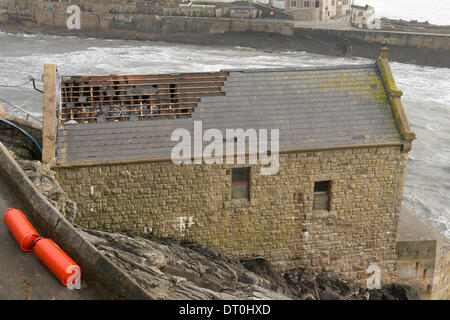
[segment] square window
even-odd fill
[[[245,167],[243,168],[232,168],[232,199],[249,199],[249,187],[250,169],[249,167]]]
[[[331,181],[320,181],[314,183],[314,195],[313,210],[324,210],[329,211],[330,209],[330,199]]]

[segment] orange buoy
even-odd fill
[[[39,237],[38,233],[25,216],[22,211],[14,208],[9,208],[11,209],[7,209],[4,219],[5,224],[11,232],[14,237],[24,251],[31,251],[34,245],[34,241]]]
[[[60,280],[63,285],[68,286],[72,285],[73,287],[81,278],[81,268],[58,246],[50,239],[39,238],[35,240],[35,245],[33,251],[40,261]]]

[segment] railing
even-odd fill
[[[39,122],[40,124],[41,122],[42,124],[43,120],[39,118],[32,115],[32,114],[25,110],[20,107],[17,106],[2,98],[0,98],[0,102],[3,102],[7,104],[6,108],[8,108],[5,110],[12,110],[17,113],[21,113],[25,115],[25,119],[28,120],[30,120],[30,118]]]

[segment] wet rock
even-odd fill
[[[270,289],[276,292],[283,294],[293,296],[292,291],[289,287],[286,281],[283,277],[281,273],[275,271],[270,263],[266,260],[262,258],[256,258],[254,259],[244,259],[240,261],[245,267],[245,268],[262,277],[269,280],[269,285]]]
[[[369,290],[370,294],[370,300],[420,300],[420,297],[418,291],[410,286],[407,285],[394,283],[390,285],[384,286],[379,290]]]
[[[382,299],[388,294],[382,290],[368,290],[341,279],[334,273],[324,273],[314,274],[302,269],[292,270],[283,274],[274,270],[270,262],[262,258],[246,259],[239,261],[234,261],[222,254],[208,248],[204,245],[157,239],[149,237],[130,236],[125,234],[83,229],[79,229],[80,233],[100,251],[150,293],[153,299],[270,299],[274,300],[283,299],[314,300],[365,300],[376,298]],[[387,290],[390,295],[401,296],[410,299],[412,295],[395,286]]]
[[[270,290],[270,281],[246,269],[243,265],[201,245],[187,244],[181,244],[174,241],[130,236],[124,234],[80,229],[81,234],[101,252],[110,259],[120,268],[126,272],[151,294],[154,299],[291,299],[289,297]]]

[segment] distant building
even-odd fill
[[[351,0],[248,0],[251,2],[283,10],[290,15],[294,17],[294,19],[304,21],[325,21],[337,17],[343,16],[350,13],[351,9]],[[232,0],[210,0],[207,2],[222,3],[226,3],[235,2]]]
[[[254,19],[257,18],[258,14],[258,9],[249,3],[244,2],[242,3],[236,2],[231,6],[230,11],[230,18]]]
[[[367,23],[370,22],[370,18],[375,14],[375,9],[372,7],[368,5],[364,6],[352,5],[351,8],[352,8],[351,17],[351,24],[354,26],[361,28],[367,28]]]
[[[351,5],[351,0],[286,0],[286,11],[291,15],[297,20],[306,21],[325,21],[332,18],[342,16],[350,13]]]

